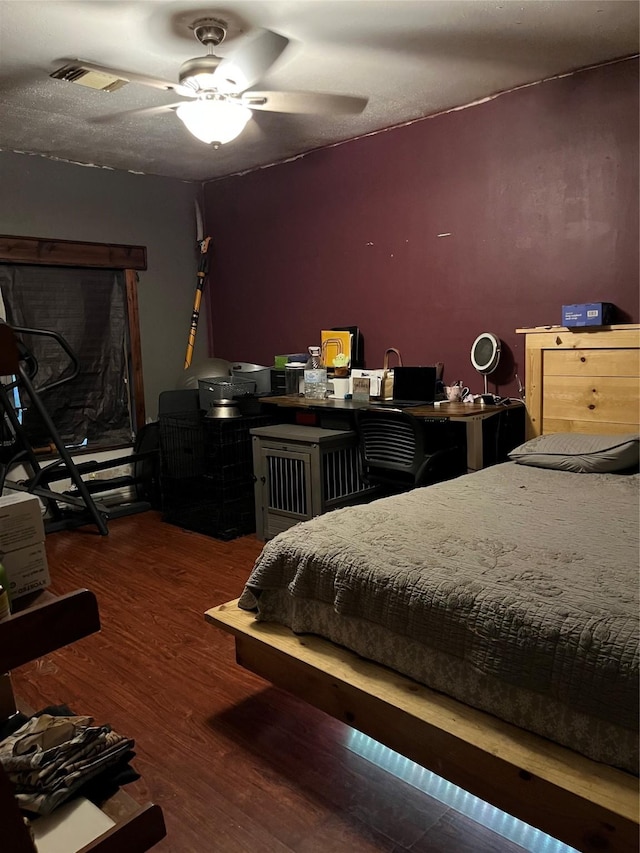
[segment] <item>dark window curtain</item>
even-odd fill
[[[124,275],[120,271],[110,270],[0,264],[0,290],[4,302],[7,322],[11,325],[54,331],[65,338],[79,360],[80,374],[70,381],[49,391],[39,389],[72,373],[72,366],[67,355],[53,339],[29,335],[20,336],[37,361],[39,370],[32,383],[66,446],[77,446],[87,440],[88,446],[105,446],[132,442],[132,431],[128,393],[128,340]],[[22,422],[34,447],[51,440],[40,417],[27,400]]]

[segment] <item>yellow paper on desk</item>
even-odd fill
[[[347,360],[347,365],[349,365],[351,360],[351,342],[352,334],[348,331],[322,330],[321,334],[322,358],[324,366],[330,368],[334,366],[334,360],[337,355],[342,354],[346,356]]]

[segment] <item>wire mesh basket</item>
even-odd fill
[[[200,408],[206,411],[214,403],[222,399],[234,399],[254,395],[257,387],[255,381],[238,377],[214,377],[207,379],[202,379],[198,381]]]

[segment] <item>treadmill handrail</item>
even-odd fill
[[[49,330],[36,329],[25,327],[12,326],[13,331],[22,334],[50,337],[54,339],[61,347],[69,357],[72,367],[71,374],[35,389],[39,393],[50,390],[75,379],[78,375],[80,371],[80,364],[78,359],[74,352],[64,337],[56,332]],[[29,357],[35,359],[29,352]]]

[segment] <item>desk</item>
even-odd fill
[[[524,405],[520,403],[512,403],[508,406],[484,405],[478,403],[444,402],[439,405],[425,405],[402,410],[406,413],[426,421],[438,421],[463,422],[466,428],[467,468],[470,473],[484,468],[484,436],[483,423],[507,411],[516,410],[521,413],[522,421],[521,437],[516,440],[513,446],[524,441]],[[321,413],[331,410],[348,413],[361,409],[372,409],[385,412],[389,407],[376,406],[376,401],[363,402],[328,398],[324,400],[306,398],[299,395],[288,395],[261,398],[262,403],[284,408],[302,410],[312,410]]]

